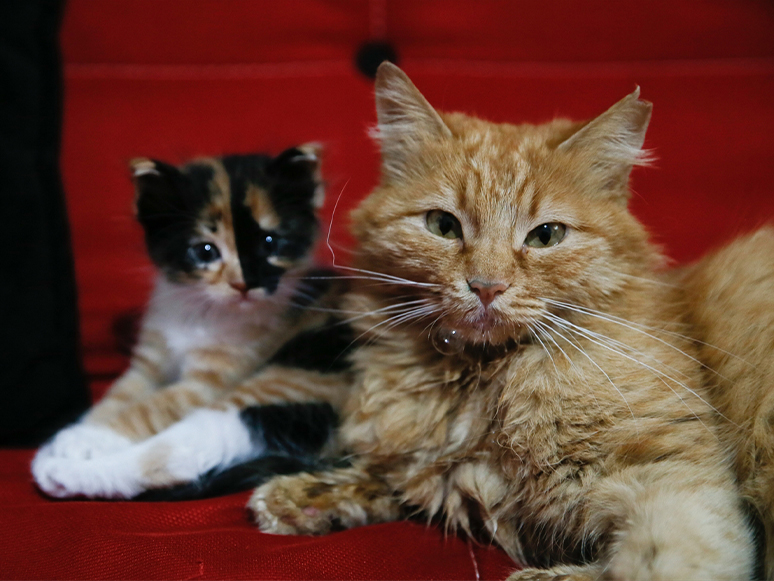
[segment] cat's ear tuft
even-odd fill
[[[386,60],[378,67],[375,85],[375,97],[378,124],[374,136],[381,144],[384,178],[400,180],[405,174],[407,164],[420,147],[423,142],[451,136],[451,132],[435,109],[428,102],[402,70]]]
[[[614,105],[604,113],[590,121],[558,146],[558,150],[581,156],[588,161],[590,175],[599,181],[599,188],[606,190],[622,191],[628,198],[628,179],[633,166],[648,165],[653,159],[647,150],[642,149],[652,110],[652,103],[639,99],[640,87],[633,92]]]
[[[145,158],[136,158],[131,161],[129,165],[135,187],[135,196],[134,205],[135,213],[142,223],[157,214],[164,214],[169,212],[169,208],[174,204],[179,196],[179,190],[181,186],[182,175],[176,167],[162,162]]]
[[[146,158],[135,158],[129,162],[130,169],[132,173],[132,177],[135,178],[145,175],[160,175],[160,171],[157,169],[156,164],[153,160]]]
[[[325,191],[320,169],[323,147],[320,143],[313,142],[290,148],[282,152],[269,164],[268,172],[277,177],[290,180],[309,180],[315,183],[315,188],[312,200],[313,207],[318,208],[323,204]]]

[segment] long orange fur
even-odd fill
[[[249,504],[262,531],[319,534],[338,528],[396,519],[416,511],[496,543],[528,567],[512,574],[512,579],[749,579],[753,568],[753,541],[736,485],[727,437],[749,410],[733,410],[733,395],[716,395],[729,387],[715,377],[710,386],[701,358],[719,373],[743,365],[691,340],[692,325],[712,325],[715,307],[687,311],[712,263],[676,275],[663,273],[663,259],[627,208],[629,171],[645,159],[641,149],[652,107],[633,93],[589,123],[556,120],[540,126],[495,124],[461,114],[437,113],[398,67],[383,63],[377,76],[376,97],[383,162],[381,183],[351,216],[358,249],[355,267],[381,277],[381,285],[366,280],[346,296],[347,309],[365,313],[356,323],[364,345],[352,356],[357,379],[341,430],[342,447],[354,458],[351,468],[277,478],[256,490]],[[542,248],[526,244],[533,231],[544,224],[561,224],[568,234],[558,243]],[[444,212],[459,220],[460,236],[441,236],[431,228],[433,212]],[[737,352],[735,341],[703,328],[704,341]],[[478,296],[483,283],[497,289],[488,308]],[[773,333],[772,309],[759,314],[767,337]],[[758,286],[762,305],[769,305],[770,276]],[[736,463],[738,470],[750,465],[750,452]],[[755,446],[754,440],[741,438],[742,445]]]

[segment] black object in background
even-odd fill
[[[72,256],[59,164],[62,111],[62,76],[59,52],[59,30],[64,4],[63,0],[1,0],[0,5],[0,210],[2,214],[0,237],[2,256],[0,263],[0,444],[20,446],[38,444],[60,427],[76,418],[90,403],[80,364],[78,322]]]

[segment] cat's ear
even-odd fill
[[[288,180],[311,180],[315,185],[312,203],[313,208],[320,208],[324,201],[325,190],[320,171],[323,148],[321,144],[314,142],[290,148],[284,151],[271,161],[266,171],[273,176]]]
[[[558,146],[557,150],[567,152],[587,160],[590,176],[600,189],[624,194],[625,199],[628,195],[627,187],[629,175],[635,165],[647,165],[651,160],[647,152],[642,149],[646,132],[651,117],[652,103],[639,99],[640,91],[638,86],[635,91],[628,95],[605,112],[585,125]]]
[[[168,216],[173,212],[181,209],[181,183],[184,179],[181,172],[174,166],[158,161],[145,158],[132,159],[129,165],[135,187],[135,197],[134,204],[135,212],[140,222],[146,225],[147,220],[163,216]]]
[[[411,157],[417,154],[423,142],[452,136],[451,132],[436,111],[418,90],[404,72],[392,63],[385,61],[378,67],[375,85],[375,96],[378,125],[375,136],[380,143],[382,156],[384,177],[388,180],[401,180],[405,175]]]

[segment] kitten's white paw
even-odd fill
[[[124,437],[99,426],[78,425],[63,431],[39,451],[32,463],[32,473],[40,489],[49,496],[63,498],[83,496],[91,498],[130,498],[147,490],[193,481],[209,470],[219,467],[226,468],[234,463],[261,454],[263,448],[252,442],[249,432],[240,419],[238,411],[199,410],[160,433],[142,442],[134,444]],[[78,436],[91,436],[81,440]]]
[[[106,427],[87,423],[80,423],[65,428],[56,434],[53,439],[40,448],[36,456],[41,457],[53,457],[77,460],[86,460],[128,449],[132,444],[131,440]]]
[[[124,453],[113,456],[104,456],[98,459],[82,460],[50,456],[37,456],[32,463],[32,473],[39,488],[47,495],[58,498],[67,498],[83,496],[90,498],[130,498],[143,491],[139,484],[138,469],[124,458]]]

